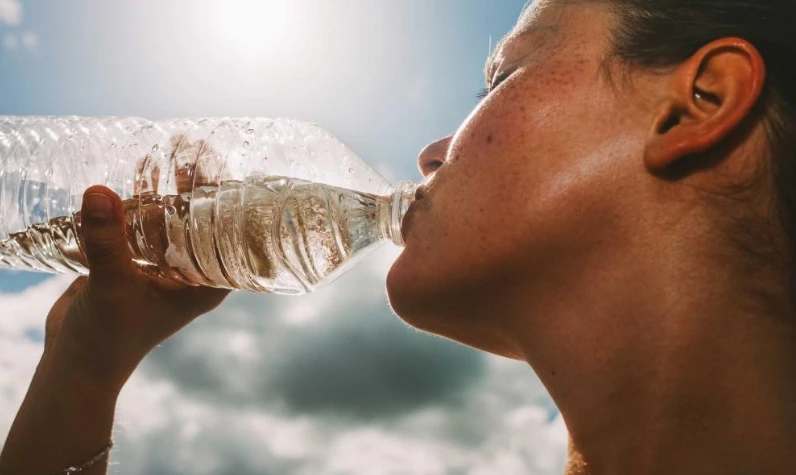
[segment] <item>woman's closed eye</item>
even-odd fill
[[[513,74],[513,71],[509,71],[497,75],[490,85],[477,93],[477,97],[479,100],[484,98],[497,88],[500,84]]]

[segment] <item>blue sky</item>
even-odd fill
[[[491,36],[494,42],[511,27],[525,0],[335,0],[192,1],[184,0],[88,1],[50,2],[42,0],[25,2],[19,24],[0,29],[6,47],[10,36],[18,47],[1,51],[0,72],[4,84],[0,102],[0,114],[138,115],[153,119],[175,116],[282,116],[311,119],[330,128],[370,161],[390,163],[401,177],[417,177],[412,159],[424,143],[454,130],[475,104]],[[235,21],[249,10],[263,21],[249,21],[250,33],[233,34]],[[289,24],[270,36],[267,32],[274,20],[268,20],[270,4],[286,6],[271,8]],[[240,12],[220,22],[223,9]],[[36,38],[32,47],[23,46],[23,38]]]
[[[452,474],[548,474],[561,472],[567,431],[547,394],[527,365],[490,356],[406,327],[388,310],[382,280],[398,249],[386,249],[365,264],[313,295],[298,297],[238,293],[154,351],[131,380],[120,400],[113,473]],[[420,180],[414,159],[424,144],[454,131],[476,104],[487,51],[513,24],[526,0],[140,0],[132,1],[74,0],[69,2],[0,0],[0,115],[133,115],[154,119],[183,116],[254,116],[299,118],[317,122],[329,128],[390,180]],[[37,362],[45,314],[72,277],[0,271],[0,401],[0,442],[4,437]]]
[[[476,103],[476,95],[483,86],[483,66],[490,47],[511,27],[526,0],[261,0],[147,0],[125,1],[76,0],[67,2],[0,0],[0,39],[1,115],[32,115],[139,116],[151,119],[182,116],[262,116],[307,119],[326,126],[390,179],[420,179],[414,159],[424,144],[454,131]],[[17,290],[44,277],[35,275],[0,274],[0,289]],[[287,24],[275,34],[262,33],[276,21],[271,14]],[[244,18],[243,35],[233,32]]]

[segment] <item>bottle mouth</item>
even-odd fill
[[[415,200],[415,196],[418,185],[409,181],[400,181],[394,185],[391,202],[390,238],[395,245],[403,247],[405,245],[401,230],[401,224],[410,206]]]

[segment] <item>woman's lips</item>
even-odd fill
[[[426,199],[427,190],[422,185],[416,189],[415,198],[406,213],[401,223],[401,234],[405,242],[408,236],[411,226],[418,209],[427,205]]]

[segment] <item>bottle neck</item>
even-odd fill
[[[387,202],[383,204],[382,214],[382,229],[383,237],[394,243],[395,245],[403,247],[404,243],[401,231],[401,223],[415,197],[415,193],[417,185],[409,181],[399,181],[393,188],[393,192],[388,198]]]

